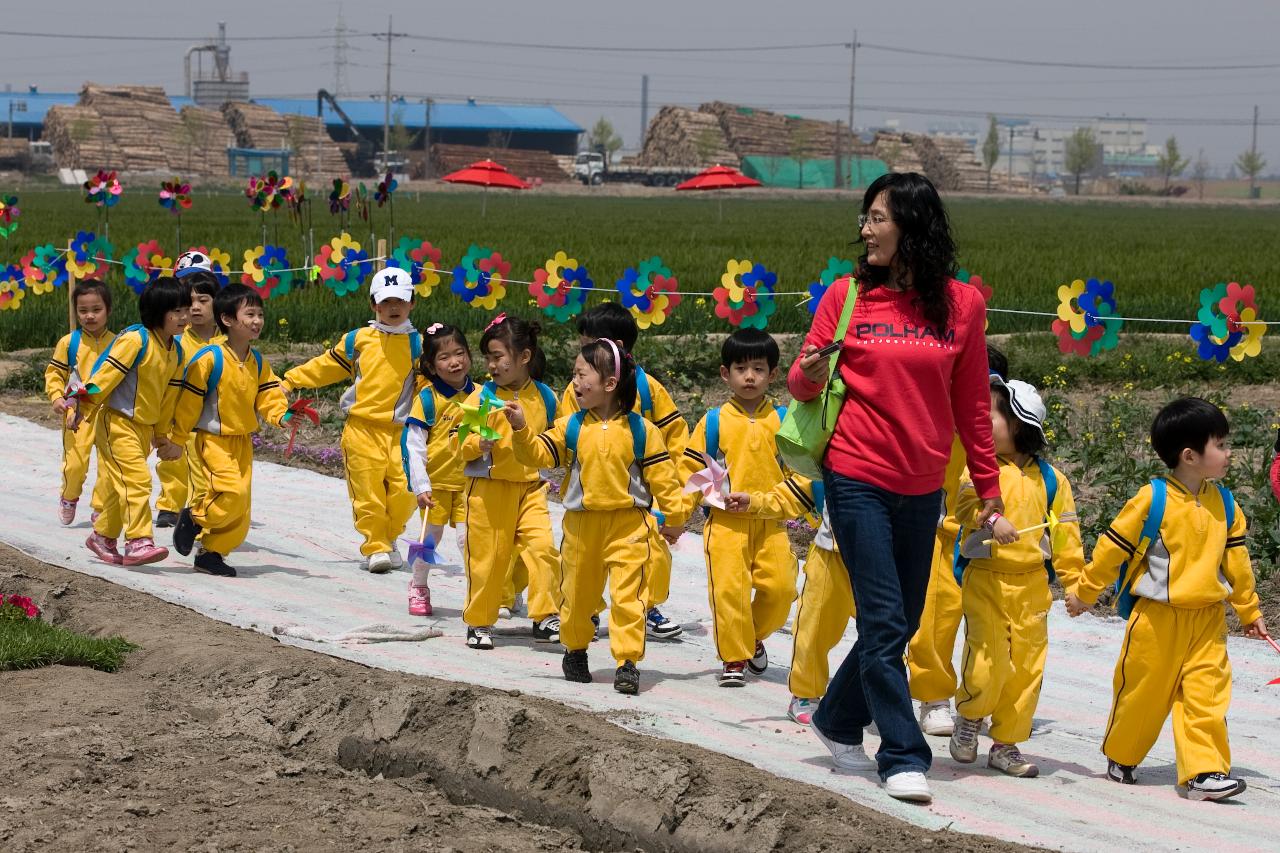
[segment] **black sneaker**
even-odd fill
[[[682,634],[682,626],[672,621],[663,615],[657,607],[649,608],[646,617],[646,631],[649,637],[662,640],[675,638]]]
[[[566,651],[562,661],[562,670],[566,681],[581,683],[591,683],[593,679],[589,668],[587,650],[577,650],[575,651]]]
[[[1186,797],[1191,800],[1202,801],[1206,800],[1215,801],[1224,800],[1244,792],[1247,786],[1244,780],[1232,778],[1222,773],[1215,772],[1199,774],[1187,783],[1185,790]]]
[[[599,630],[601,623],[600,614],[594,614],[591,618],[593,626],[593,630],[592,643],[599,639]]]
[[[758,676],[764,673],[768,667],[768,655],[766,649],[761,641],[757,641],[755,648],[753,657],[746,662],[747,669],[753,674]]]
[[[173,542],[175,550],[181,555],[186,556],[190,554],[196,538],[201,531],[201,527],[194,521],[189,507],[185,507],[175,516],[176,524],[170,525],[161,525],[157,519],[157,527],[174,526]]]
[[[194,558],[194,567],[196,571],[222,577],[236,577],[237,573],[234,568],[226,564],[223,556],[217,552],[209,551],[203,551]]]
[[[1123,784],[1131,785],[1136,784],[1136,765],[1124,765],[1108,759],[1107,777],[1111,780]]]
[[[556,614],[533,622],[532,633],[535,642],[542,643],[559,643],[560,625],[560,619]]]
[[[615,673],[614,688],[617,692],[627,695],[636,695],[639,691],[639,673],[634,663],[628,660],[618,667]]]
[[[178,514],[172,511],[163,510],[157,512],[154,524],[155,528],[170,528],[175,526],[178,521]]]
[[[483,627],[468,627],[466,637],[466,644],[468,648],[479,650],[492,650],[494,646],[490,627],[485,626]]]

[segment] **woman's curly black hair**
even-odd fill
[[[894,274],[896,284],[905,287],[909,276],[915,299],[926,319],[941,331],[949,327],[951,308],[946,285],[956,272],[955,249],[945,208],[933,184],[922,174],[909,172],[885,174],[871,183],[864,195],[861,212],[865,216],[881,192],[886,193],[890,214],[900,233],[894,267],[870,266],[865,250],[859,260],[856,276],[863,289],[887,283]],[[861,231],[857,242],[862,242]]]

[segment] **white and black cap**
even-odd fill
[[[376,304],[380,303],[389,298],[397,298],[407,302],[412,301],[414,294],[414,287],[411,274],[401,268],[393,267],[387,267],[374,274],[370,287],[370,295]]]
[[[1011,409],[1017,419],[1037,429],[1044,438],[1043,423],[1047,415],[1047,409],[1037,389],[1028,383],[1020,380],[1004,380],[995,374],[990,374],[989,381],[991,386],[1003,387],[1008,393]]]

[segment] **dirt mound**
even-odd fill
[[[0,545],[0,588],[36,597],[50,620],[91,635],[122,634],[140,646],[117,675],[62,667],[2,674],[0,773],[6,781],[0,846],[7,850],[64,849],[494,850],[919,850],[1013,851],[1024,848],[990,839],[915,828],[815,788],[782,780],[724,756],[631,733],[596,715],[527,696],[375,670],[276,643],[269,637],[225,625],[125,588],[42,564]]]

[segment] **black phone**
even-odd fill
[[[834,341],[815,351],[812,355],[821,358],[826,358],[839,351],[842,346],[842,342]]]

